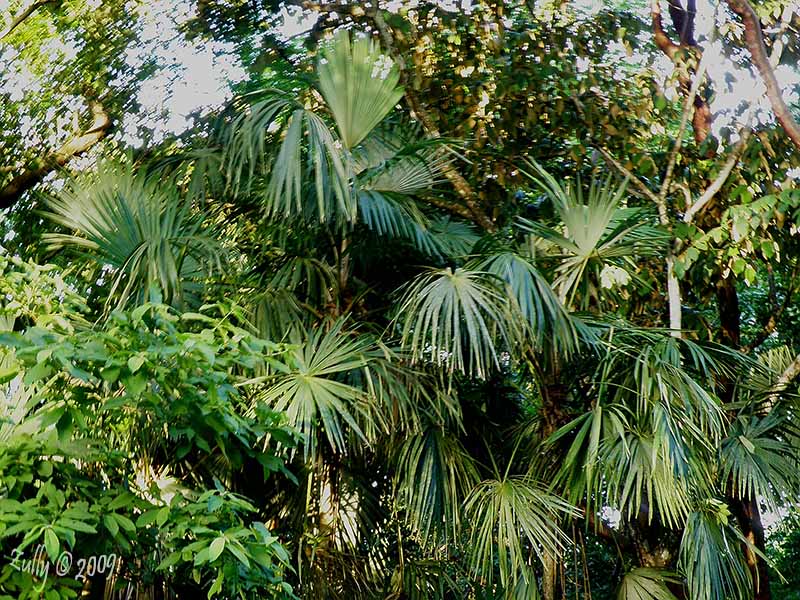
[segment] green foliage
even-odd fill
[[[475,464],[458,440],[439,428],[430,427],[424,431],[409,437],[397,451],[398,456],[395,483],[397,490],[397,501],[406,516],[406,520],[418,534],[423,545],[441,540],[457,540],[461,524],[460,519],[461,507],[467,494],[479,480],[479,475]]]
[[[723,600],[729,597],[747,597],[751,589],[751,576],[740,549],[744,540],[729,521],[730,513],[722,501],[710,500],[700,510],[690,514],[681,543],[681,567],[686,572],[688,588],[692,598],[708,598],[712,600]]]
[[[553,556],[567,548],[569,540],[559,527],[558,521],[567,516],[577,516],[577,512],[570,504],[551,494],[537,482],[528,476],[510,476],[507,472],[501,477],[483,481],[473,489],[465,504],[465,512],[472,532],[470,539],[470,568],[491,586],[496,555],[501,584],[505,589],[515,586],[526,569],[527,553],[522,545],[525,539],[540,559],[547,555]]]
[[[180,198],[177,190],[146,179],[143,174],[135,174],[130,166],[105,165],[96,176],[84,181],[74,180],[56,196],[49,200],[49,216],[54,222],[76,232],[72,234],[46,234],[43,239],[51,249],[74,247],[82,249],[100,266],[108,268],[113,279],[108,298],[117,300],[117,306],[124,306],[132,300],[143,303],[155,287],[168,303],[180,306],[188,301],[187,296],[198,291],[202,278],[222,270],[223,251],[219,243],[203,226],[203,215],[193,212],[192,207]]]
[[[346,150],[351,150],[363,140],[384,118],[394,107],[403,95],[403,89],[398,87],[399,73],[390,57],[382,54],[376,42],[363,34],[352,40],[348,31],[338,31],[329,47],[324,47],[317,68],[320,90],[333,114],[341,140]]]
[[[647,211],[640,209],[628,209],[621,206],[627,187],[626,183],[613,187],[610,177],[602,184],[593,179],[585,200],[580,180],[563,186],[537,163],[530,163],[536,175],[529,175],[537,186],[545,192],[553,204],[563,231],[559,231],[530,220],[522,219],[521,226],[548,244],[549,251],[556,263],[554,285],[562,302],[569,306],[578,306],[583,310],[599,306],[602,298],[611,299],[616,288],[624,288],[638,275],[636,259],[660,254],[667,242],[667,236],[649,221]]]
[[[399,310],[404,319],[403,330],[403,344],[411,350],[413,360],[430,362],[436,365],[444,365],[451,374],[456,371],[485,378],[491,369],[499,367],[501,351],[508,347],[516,333],[507,317],[508,306],[500,292],[498,281],[493,275],[485,272],[451,268],[426,272],[406,288]]]
[[[125,559],[116,581],[91,578],[90,593],[132,581],[170,597],[438,598],[612,598],[642,600],[732,600],[753,595],[751,564],[761,551],[743,537],[746,505],[779,508],[797,499],[796,383],[791,380],[797,329],[795,151],[764,118],[731,164],[732,134],[716,122],[705,142],[678,127],[695,53],[679,52],[673,76],[663,77],[647,3],[472,3],[469,11],[404,1],[398,9],[306,3],[301,10],[319,13],[306,44],[279,38],[277,5],[222,1],[200,2],[183,31],[216,53],[237,52],[251,77],[233,87],[243,94],[213,117],[198,119],[185,135],[143,148],[137,163],[87,160],[49,204],[53,232],[41,239],[27,197],[7,216],[6,227],[25,227],[14,247],[40,253],[70,247],[82,252],[50,254],[56,262],[77,258],[68,271],[0,256],[0,399],[0,548],[112,552]],[[116,57],[144,23],[115,5],[67,1],[45,6],[11,36],[20,52],[0,52],[2,74],[21,66],[53,80],[53,91],[6,102],[1,115],[9,164],[0,181],[37,162],[25,131],[45,128],[56,93],[104,99],[118,124],[130,102],[115,92],[134,72]],[[8,597],[76,597],[82,585],[68,578],[41,580],[3,564],[0,587]],[[699,212],[691,207],[728,164],[732,172]],[[737,26],[717,30],[725,51],[742,47]],[[75,62],[47,47],[54,38],[78,44]],[[758,9],[766,31],[773,25],[773,4]],[[681,311],[683,331],[667,331],[676,310]],[[716,101],[708,81],[696,101]],[[115,136],[109,152],[125,151],[124,136]]]
[[[678,583],[677,579],[670,574],[658,570],[645,568],[638,568],[628,573],[624,576],[617,595],[617,600],[675,600],[675,596],[668,590],[667,583]]]
[[[771,567],[770,578],[774,596],[791,600],[796,600],[800,595],[800,574],[796,568],[800,546],[800,528],[797,521],[798,516],[796,507],[790,507],[784,519],[769,532],[767,549]],[[777,575],[776,571],[782,575]]]
[[[291,596],[291,591],[280,577],[288,565],[286,551],[255,517],[256,509],[242,497],[230,493],[221,482],[250,461],[260,466],[264,478],[274,471],[285,471],[282,460],[264,446],[269,436],[291,446],[294,438],[275,413],[263,410],[250,415],[239,390],[239,372],[279,358],[281,349],[254,337],[233,323],[238,309],[205,308],[203,313],[177,313],[163,304],[145,304],[129,312],[115,311],[101,327],[88,328],[70,315],[52,318],[74,299],[53,267],[33,268],[19,262],[3,279],[5,288],[17,290],[16,297],[40,298],[44,289],[59,293],[37,307],[43,317],[33,320],[20,332],[2,332],[4,366],[0,476],[3,498],[0,507],[0,534],[4,555],[18,550],[30,555],[41,543],[53,563],[64,548],[79,556],[112,552],[126,563],[125,578],[153,577],[156,565],[139,561],[150,556],[168,557],[173,568],[170,579],[184,572],[212,597],[220,590],[244,597],[263,597],[264,589]],[[76,598],[81,584],[74,579],[53,576],[41,581],[7,563],[0,574],[0,589],[23,599],[55,594]],[[32,309],[14,300],[4,306],[4,313],[14,321]],[[222,542],[225,538],[228,553],[210,558]]]

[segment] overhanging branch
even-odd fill
[[[715,179],[702,194],[695,203],[690,206],[684,215],[683,219],[685,223],[691,223],[695,215],[702,210],[719,191],[725,183],[736,165],[737,165],[750,137],[751,130],[748,123],[743,132],[740,139],[732,151],[730,156]]]
[[[111,120],[100,102],[92,101],[88,103],[93,117],[92,123],[87,130],[70,138],[55,151],[40,159],[38,166],[29,168],[14,177],[0,189],[0,209],[8,208],[14,205],[25,192],[39,183],[51,172],[67,164],[72,158],[85,152],[108,134],[111,127]]]
[[[763,35],[759,19],[753,8],[747,0],[727,0],[728,6],[742,19],[745,33],[745,43],[751,55],[752,59],[764,82],[767,95],[777,120],[795,146],[800,148],[800,126],[793,118],[790,111],[783,98],[781,90],[774,73],[763,39]]]
[[[0,42],[12,33],[27,19],[40,8],[49,4],[55,5],[60,3],[60,0],[37,0],[29,5],[13,18],[11,22],[0,34]]]

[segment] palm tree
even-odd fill
[[[555,278],[553,283],[560,300],[568,306],[586,310],[591,307],[602,308],[619,299],[620,292],[631,282],[642,283],[637,274],[638,268],[636,261],[663,253],[668,239],[667,234],[655,225],[655,215],[646,209],[622,207],[628,182],[615,185],[610,178],[602,182],[593,179],[586,195],[579,179],[573,183],[561,184],[538,164],[531,161],[529,165],[533,173],[525,172],[552,203],[558,218],[557,228],[523,218],[519,220],[522,229],[531,233],[538,241],[544,253],[555,261]]]
[[[682,586],[693,600],[742,596],[752,583],[746,557],[749,550],[728,507],[731,499],[777,503],[797,485],[790,403],[772,389],[780,357],[758,364],[717,346],[628,323],[627,291],[644,287],[643,265],[666,249],[650,210],[628,205],[625,185],[610,180],[562,183],[536,163],[530,164],[532,184],[552,202],[556,218],[546,221],[519,220],[498,234],[480,237],[468,224],[443,217],[420,198],[436,193],[439,174],[451,157],[445,144],[423,138],[391,116],[402,94],[396,68],[371,39],[341,31],[320,54],[314,84],[302,97],[265,89],[237,100],[233,117],[212,148],[159,168],[185,183],[186,196],[125,170],[110,171],[91,183],[74,183],[50,205],[54,220],[77,234],[49,236],[50,244],[79,246],[96,262],[113,267],[112,295],[119,303],[144,301],[153,285],[175,304],[185,303],[204,277],[221,267],[220,243],[202,223],[209,206],[242,222],[239,240],[264,235],[236,254],[229,292],[249,306],[252,329],[284,345],[286,361],[268,363],[248,381],[258,389],[246,400],[249,412],[278,411],[303,438],[302,448],[289,455],[296,480],[274,481],[258,506],[293,544],[299,593],[307,598],[461,597],[554,598],[556,568],[580,527],[604,533],[624,554],[619,600],[668,600]],[[618,510],[621,524],[614,529],[600,517],[604,509]],[[212,185],[191,185],[193,176]]]
[[[238,100],[242,107],[224,138],[224,168],[234,193],[241,194],[259,188],[265,212],[270,216],[305,220],[347,229],[360,222],[379,235],[405,238],[428,254],[439,255],[444,249],[436,234],[443,229],[438,220],[428,216],[413,199],[418,193],[429,191],[451,158],[441,141],[419,139],[416,127],[390,124],[385,121],[403,95],[397,68],[372,39],[340,30],[322,51],[316,67],[316,84],[303,100],[275,89],[258,90]],[[471,238],[471,230],[465,229],[459,236]]]

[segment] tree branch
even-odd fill
[[[0,34],[0,41],[1,41],[10,35],[19,26],[35,12],[42,7],[49,4],[59,4],[61,0],[36,0],[24,9],[12,19],[11,23]]]
[[[800,374],[800,355],[798,355],[793,360],[786,368],[772,387],[768,398],[765,405],[765,412],[769,413],[772,409],[777,404],[779,395],[787,390],[789,386]]]
[[[664,30],[660,4],[660,0],[652,0],[651,5],[651,20],[654,33],[654,40],[657,47],[667,56],[674,61],[676,55],[680,48],[679,44],[675,44]]]
[[[670,153],[667,167],[659,194],[659,211],[661,215],[663,203],[663,210],[666,211],[666,196],[669,188],[676,163],[678,154],[682,145],[683,137],[693,105],[706,70],[708,61],[707,55],[703,54],[700,63],[697,68],[693,82],[687,94],[677,136],[673,148]]]
[[[441,170],[465,204],[472,216],[472,220],[488,232],[496,231],[497,227],[480,205],[476,194],[469,183],[456,169],[452,164],[449,163]],[[437,139],[441,136],[433,120],[409,85],[405,85],[405,98],[414,116],[422,125],[428,135]],[[391,31],[378,8],[370,12],[385,48],[397,63],[401,71],[405,71],[405,63],[401,55],[396,51]]]
[[[694,18],[696,13],[695,0],[688,0],[686,10],[678,0],[669,0],[670,12],[674,26],[680,37],[680,44],[675,44],[664,30],[661,13],[660,0],[651,0],[651,18],[655,44],[678,68],[678,78],[681,90],[684,95],[691,98],[687,103],[687,108],[693,105],[694,109],[692,117],[693,132],[696,143],[700,144],[706,139],[710,132],[712,116],[708,103],[699,95],[690,91],[694,86],[692,79],[684,65],[681,65],[680,50],[690,49],[695,55],[703,53],[697,46],[694,36]],[[694,77],[695,81],[699,79],[698,86],[702,81],[703,75],[698,67]]]
[[[696,0],[687,0],[687,5],[685,9],[679,0],[668,0],[670,15],[681,45],[686,46],[695,46],[696,42],[694,38],[694,25],[696,14]]]
[[[608,163],[612,165],[622,176],[632,181],[635,187],[637,187],[640,195],[658,204],[658,198],[646,185],[640,178],[636,176],[628,169],[613,157],[608,151],[601,147],[597,147],[597,149]]]
[[[765,84],[766,92],[776,118],[795,146],[800,149],[800,126],[794,119],[782,96],[781,90],[777,81],[764,44],[762,31],[759,19],[748,0],[727,0],[728,5],[743,21],[745,32],[745,43],[751,55],[752,60],[759,72]]]
[[[703,209],[706,205],[724,185],[740,158],[747,145],[751,131],[748,124],[742,133],[741,139],[737,143],[729,158],[715,179],[695,202],[690,206],[684,215],[683,220],[686,223],[691,223],[695,215]]]
[[[425,195],[420,197],[420,200],[435,207],[449,212],[455,215],[470,221],[474,221],[474,216],[470,210],[465,206],[453,202],[449,202],[440,198],[430,195]]]
[[[92,123],[86,131],[69,139],[59,148],[42,159],[39,166],[30,168],[17,175],[0,189],[0,209],[9,208],[18,201],[22,194],[39,183],[51,172],[67,164],[72,158],[85,152],[108,134],[111,127],[111,120],[101,103],[90,100],[89,105],[93,119]]]

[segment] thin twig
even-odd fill
[[[729,158],[715,179],[697,200],[685,213],[683,219],[684,223],[691,223],[695,215],[704,208],[724,185],[740,158],[747,145],[751,132],[748,119],[748,123],[743,131],[739,141],[734,148]]]
[[[27,19],[40,8],[49,4],[58,4],[61,0],[37,0],[29,5],[13,18],[11,22],[6,29],[0,32],[0,42],[12,33]]]
[[[666,216],[666,198],[677,160],[678,154],[682,146],[683,137],[685,133],[690,114],[693,110],[694,100],[703,81],[708,64],[709,56],[709,52],[704,52],[695,74],[695,76],[685,102],[678,133],[673,148],[670,153],[665,174],[658,197],[660,201],[658,205],[660,217],[662,213]]]

